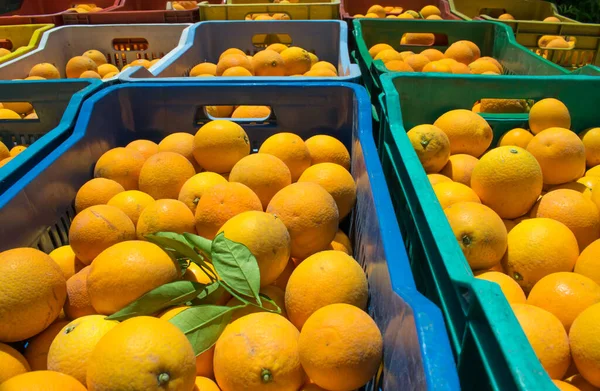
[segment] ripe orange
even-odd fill
[[[363,386],[377,373],[382,359],[383,339],[377,324],[364,311],[351,305],[341,303],[329,305],[318,310],[307,320],[302,329],[298,343],[301,363],[311,380],[321,387],[333,390],[352,390]]]
[[[191,233],[195,233],[195,226],[194,215],[184,203],[178,200],[164,199],[159,199],[149,204],[141,213],[136,228],[136,235],[139,240],[144,240],[147,235],[159,232],[175,232],[181,234],[186,232]]]
[[[260,147],[259,153],[266,153],[277,157],[283,161],[290,169],[292,182],[296,182],[302,174],[311,164],[311,158],[309,150],[303,140],[296,134],[282,132],[284,133],[278,133],[268,138]]]
[[[341,230],[339,228],[331,244],[331,249],[344,252],[349,255],[353,256],[353,248],[352,243],[346,234]]]
[[[574,271],[579,274],[583,275],[593,280],[598,284],[600,284],[600,240],[596,240],[585,248],[581,253],[578,258],[575,266]]]
[[[468,65],[477,59],[475,54],[469,45],[464,42],[455,42],[449,46],[446,50],[444,54],[447,58],[453,59],[462,64]]]
[[[304,74],[304,76],[315,77],[333,77],[337,76],[337,72],[334,72],[329,69],[323,68],[315,68],[317,69],[312,69],[308,71]]]
[[[205,106],[205,111],[206,109],[207,114],[215,118],[230,118],[234,110],[234,106],[220,105],[218,106]],[[195,160],[194,158],[194,162],[195,164]]]
[[[586,155],[586,165],[591,168],[600,164],[600,128],[590,128],[578,134],[584,144]]]
[[[38,371],[47,370],[47,359],[49,348],[57,334],[70,322],[67,320],[57,320],[39,334],[30,339],[24,352],[24,356],[33,371]]]
[[[119,73],[119,69],[115,66],[111,64],[99,64],[98,67],[97,73],[103,78],[107,75],[113,73]]]
[[[502,74],[502,69],[497,66],[495,62],[487,60],[483,57],[474,61],[468,65],[469,68],[472,74],[483,74],[486,72],[493,72],[497,74]]]
[[[252,74],[253,74],[253,68],[251,63],[249,59],[245,55],[237,54],[229,54],[220,58],[217,64],[216,73],[217,76],[222,76],[225,71],[230,68],[236,67],[240,67],[244,68]]]
[[[508,275],[517,281],[527,294],[537,282],[547,275],[557,272],[568,272],[572,271],[579,254],[576,238],[573,234],[563,223],[547,218],[534,218],[519,222],[508,234],[508,250],[504,256],[502,264]]]
[[[476,193],[470,188],[462,183],[450,182],[442,182],[433,186],[433,189],[442,208],[445,209],[450,206],[459,202],[475,202],[480,203],[480,200]]]
[[[136,190],[129,190],[117,194],[108,201],[107,205],[116,207],[125,213],[132,221],[136,227],[140,215],[147,206],[154,202],[154,199],[149,195],[143,192]]]
[[[300,362],[298,350],[298,344],[299,332],[288,320],[281,316],[271,313],[262,312],[248,315],[233,322],[228,326],[219,338],[215,348],[214,365],[215,377],[221,390],[227,391],[269,389],[278,390],[297,390],[304,383],[305,375]]]
[[[202,75],[207,75],[207,74],[211,75],[216,76],[217,69],[217,65],[213,63],[208,62],[204,62],[196,65],[191,69],[189,75],[190,77],[194,77]]]
[[[30,371],[32,369],[23,355],[10,346],[0,342],[0,367],[3,369],[0,373],[0,384],[9,379],[16,376]]]
[[[462,153],[471,155],[475,157],[481,156],[488,148],[491,144],[493,137],[493,133],[491,128],[487,122],[479,115],[468,110],[459,109],[449,111],[441,116],[434,122],[434,126],[438,127],[448,136],[452,155]]]
[[[569,383],[563,381],[557,380],[552,380],[555,386],[561,391],[581,391],[579,388],[574,386]]]
[[[575,390],[571,389],[566,391],[596,391],[599,389],[590,384],[581,374],[577,374],[570,377],[566,377],[565,382],[577,388]],[[570,366],[576,368],[574,362]],[[571,372],[569,370],[566,376]]]
[[[592,200],[592,189],[594,185],[600,181],[600,178],[588,177],[583,177],[574,182],[570,182],[563,184],[551,187],[548,191],[552,191],[560,189],[567,189],[574,190],[582,194],[586,199]]]
[[[194,135],[183,132],[176,132],[178,133],[173,133],[165,137],[158,145],[158,152],[174,152],[180,154],[190,161],[194,167],[196,171],[200,171],[193,154],[194,144]]]
[[[102,79],[102,78],[97,72],[93,71],[86,71],[80,74],[79,78],[86,79],[84,78],[98,79]]]
[[[493,271],[487,271],[483,273],[476,276],[476,278],[492,282],[498,284],[503,293],[507,300],[511,304],[526,303],[526,298],[524,293],[522,289],[517,282],[507,275],[501,272]]]
[[[58,317],[66,297],[66,281],[59,267],[49,256],[38,250],[31,248],[14,248],[0,253],[0,341],[9,342],[20,341],[34,336],[42,331]]]
[[[56,263],[60,268],[63,273],[65,280],[67,280],[76,273],[83,269],[86,265],[79,260],[76,256],[70,245],[66,245],[55,249],[49,255]]]
[[[139,189],[156,199],[177,199],[180,191],[186,181],[195,175],[196,171],[188,159],[178,153],[170,152],[159,152],[146,160],[140,172],[139,179]]]
[[[517,146],[526,149],[531,140],[535,137],[527,130],[520,128],[516,128],[509,131],[502,136],[498,142],[498,146]]]
[[[29,73],[29,77],[42,77],[45,79],[60,79],[61,77],[59,72],[57,68],[53,64],[47,63],[40,63],[31,68]]]
[[[75,206],[76,214],[91,206],[106,204],[112,197],[121,192],[125,191],[122,185],[113,180],[104,178],[94,178],[84,184],[78,191],[75,198]]]
[[[481,50],[480,49],[474,42],[467,40],[461,40],[456,42],[456,43],[460,43],[465,44],[470,48],[474,55],[474,61],[480,58],[481,54]],[[497,68],[501,68],[500,66]]]
[[[448,65],[439,61],[433,61],[424,66],[422,72],[427,72],[446,73],[452,73],[451,67]]]
[[[82,55],[91,59],[95,62],[98,67],[104,64],[107,64],[106,56],[99,51],[97,50],[89,50],[85,52]]]
[[[355,259],[340,251],[330,250],[317,253],[309,257],[300,263],[293,272],[286,287],[285,300],[286,309],[291,322],[300,330],[312,314],[317,310],[328,305],[338,303],[347,303],[365,310],[368,296],[368,285],[366,277],[361,267]]]
[[[375,56],[374,60],[380,60],[385,64],[396,61],[402,61],[402,55],[395,50],[393,49],[388,49],[380,52]]]
[[[67,78],[78,78],[86,71],[97,71],[97,64],[93,60],[88,57],[84,56],[75,56],[68,61],[66,65],[66,74]]]
[[[158,152],[158,145],[152,141],[140,139],[130,142],[125,148],[134,150],[140,153],[146,159]]]
[[[180,276],[179,266],[161,249],[153,243],[133,240],[119,243],[103,251],[95,260],[91,267],[87,281],[88,294],[95,310],[101,314],[109,315],[123,308],[149,291],[159,286],[173,281]],[[118,286],[127,286],[128,290],[119,290],[114,288]]]
[[[312,62],[309,53],[305,50],[299,47],[289,47],[281,52],[280,54],[283,60],[285,68],[285,75],[288,76],[299,74],[303,74],[309,71],[312,65]]]
[[[265,153],[259,153],[250,155],[243,158],[232,168],[229,178],[230,182],[238,182],[247,186],[256,193],[265,209],[272,198],[278,191],[291,184],[291,174],[289,169],[283,161],[275,156]]]
[[[38,391],[42,390],[47,391],[86,391],[86,389],[81,383],[71,376],[57,372],[51,371],[35,371],[22,374],[14,377],[0,385],[0,391]]]
[[[280,53],[284,50],[288,48],[288,46],[280,43],[275,43],[266,47],[267,50],[272,50],[278,53]]]
[[[142,316],[129,319],[117,325],[100,340],[89,359],[87,377],[88,390],[128,389],[153,391],[166,390],[193,390],[196,376],[194,351],[184,334],[175,326],[164,320],[146,316]]]
[[[505,146],[494,149],[484,155],[476,165],[471,175],[471,187],[480,198],[483,204],[488,206],[492,209],[502,218],[513,219],[521,216],[528,212],[540,195],[542,190],[542,170],[533,155],[520,147]]]
[[[186,181],[182,187],[178,196],[178,200],[182,202],[195,214],[197,204],[208,189],[217,184],[227,183],[226,179],[220,175],[212,172],[202,172],[195,175]]]
[[[287,313],[285,307],[285,291],[278,287],[273,285],[268,285],[261,288],[260,293],[266,296],[277,304],[281,311],[281,316],[287,318]],[[248,305],[243,308],[238,309],[233,313],[231,321],[234,321],[251,313],[266,312],[257,306]],[[227,305],[231,307],[239,305],[243,303],[234,297],[227,302]],[[267,301],[263,301],[263,305],[267,308],[274,310],[277,308]]]
[[[241,118],[258,119],[262,119],[270,117],[271,113],[270,107],[266,106],[261,106],[241,105],[236,108],[231,115],[232,118]]]
[[[438,127],[431,125],[418,125],[409,130],[407,134],[412,145],[423,167],[427,173],[438,173],[446,164],[450,156],[450,141],[446,134]]]
[[[463,154],[457,154],[449,157],[447,164],[442,169],[439,173],[449,178],[453,181],[461,183],[470,187],[472,171],[479,160],[471,155]]]
[[[76,319],[88,315],[93,315],[97,313],[93,307],[90,300],[87,287],[87,279],[91,270],[91,266],[86,266],[86,267],[67,280],[67,298],[64,307],[65,314],[71,319]]]
[[[197,376],[195,382],[195,387],[192,391],[221,391],[220,389],[214,381],[207,377],[205,377]]]
[[[515,20],[514,16],[510,15],[512,14],[504,13],[497,18],[500,20]]]
[[[214,120],[202,126],[195,135],[193,155],[199,165],[207,171],[219,173],[229,173],[235,164],[241,159],[250,153],[250,144],[248,136],[242,127],[232,121],[226,120]]]
[[[256,76],[285,76],[285,66],[283,58],[278,52],[269,49],[265,49],[255,54],[252,59],[252,63],[254,70]]]
[[[547,98],[536,102],[531,108],[529,114],[529,125],[531,130],[535,135],[546,129],[557,127],[568,129],[570,129],[571,123],[571,118],[568,108],[559,100],[552,98]]]
[[[221,53],[219,60],[228,55],[233,54],[246,55],[246,53],[240,49],[236,48],[230,48]]]
[[[386,63],[385,66],[388,70],[396,72],[414,72],[414,71],[408,64],[403,61],[397,60],[393,60]]]
[[[369,53],[373,59],[374,58],[382,51],[385,50],[394,50],[393,47],[388,44],[383,43],[379,43],[372,46],[369,50]]]
[[[438,61],[443,59],[447,57],[440,51],[436,49],[427,49],[419,53],[427,57],[431,61]]]
[[[315,164],[329,162],[338,164],[350,171],[350,155],[347,149],[342,142],[335,138],[327,135],[315,135],[306,140],[305,144],[309,151],[311,158],[311,164]]]
[[[454,182],[449,178],[441,174],[428,174],[427,176],[429,180],[432,187],[439,183],[448,182]]]
[[[226,77],[249,77],[253,76],[252,72],[246,68],[241,66],[236,66],[228,68],[227,68],[222,74],[221,76]]]
[[[118,147],[105,152],[98,160],[95,165],[94,174],[95,178],[104,178],[111,179],[122,185],[125,190],[136,190],[138,187],[138,179],[142,166],[146,160],[142,154],[134,150],[128,148]]]
[[[325,61],[319,61],[312,65],[311,70],[322,69],[327,69],[333,72],[333,73],[337,75],[338,71],[336,66],[333,64],[329,62]]]
[[[585,310],[576,318],[571,327],[569,334],[572,355],[575,364],[580,374],[591,384],[596,387],[600,387],[600,348],[597,336],[598,326],[600,319],[600,304],[596,303]]]
[[[415,72],[422,72],[423,68],[430,62],[429,58],[421,54],[415,54],[404,58],[404,62],[410,66]],[[403,57],[399,58],[402,59]]]

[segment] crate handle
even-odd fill
[[[209,113],[207,108],[212,106],[215,107],[232,107],[232,111],[238,106],[245,106],[247,105],[226,105],[220,104],[218,105],[207,105],[198,107],[195,114],[194,123],[200,126],[205,124],[213,120],[223,119],[235,122],[241,125],[276,125],[277,120],[272,106],[268,106],[272,112],[267,116],[256,118],[231,118],[231,112],[227,112],[228,116],[215,116]],[[265,105],[257,105],[253,101],[253,104],[247,106],[267,106]]]
[[[263,33],[259,33],[252,36],[252,43],[255,48],[263,49],[272,44],[279,43],[287,46],[291,45],[293,41],[291,36],[288,34]]]
[[[414,32],[408,31],[403,34],[400,43],[400,47],[423,47],[444,46],[448,46],[449,42],[448,35],[443,33],[423,32]],[[433,42],[412,43],[407,43],[402,41],[405,39],[406,34],[429,34],[433,35]]]

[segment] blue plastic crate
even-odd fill
[[[238,48],[251,55],[265,48],[268,44],[280,42],[287,44],[291,37],[291,45],[301,47],[316,54],[320,60],[331,62],[338,68],[338,77],[244,77],[225,77],[203,78],[201,82],[228,82],[285,81],[289,82],[326,81],[343,81],[358,82],[361,75],[359,65],[351,64],[348,49],[348,32],[346,23],[339,21],[210,21],[197,23],[185,30],[178,47],[167,55],[149,71],[141,67],[126,70],[119,77],[122,81],[131,82],[159,79],[164,82],[189,82],[195,80],[187,77],[194,66],[203,62],[217,63],[221,53],[230,48]]]
[[[417,292],[372,136],[369,101],[365,89],[352,83],[317,83],[309,85],[290,83],[252,84],[153,83],[116,85],[106,88],[85,102],[72,135],[0,198],[0,250],[21,246],[33,246],[46,251],[67,243],[68,230],[73,214],[73,202],[77,189],[91,178],[95,162],[107,149],[125,145],[134,139],[145,138],[158,141],[167,134],[178,131],[193,133],[205,122],[202,105],[245,104],[264,104],[272,107],[274,120],[241,124],[248,134],[254,152],[269,135],[286,130],[307,138],[315,134],[329,134],[341,140],[351,151],[353,176],[357,182],[357,206],[350,218],[350,235],[354,243],[354,254],[368,275],[370,294],[369,310],[384,335],[384,373],[369,384],[367,390],[455,390],[459,388],[455,366],[444,324],[439,309]]]
[[[9,149],[17,145],[30,145],[27,149],[18,155],[0,169],[0,194],[5,191],[24,175],[36,164],[70,135],[73,129],[77,114],[84,100],[103,85],[100,80],[50,80],[42,82],[36,81],[0,81],[0,102],[30,102],[38,116],[39,120],[0,120],[0,139]]]

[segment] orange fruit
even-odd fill
[[[471,70],[470,69],[467,65],[454,61],[454,62],[449,64],[451,72],[451,73],[456,74],[471,74]]]
[[[118,75],[120,73],[118,72],[108,72],[110,73],[106,73],[102,78],[104,80],[110,79]],[[123,70],[125,69],[124,67]]]
[[[180,191],[185,182],[190,178],[195,175],[196,171],[190,161],[180,154],[173,152],[160,152],[147,159],[142,168],[139,177],[139,189],[156,199],[170,198],[171,199],[177,199]]]
[[[216,73],[217,76],[222,76],[225,71],[230,68],[237,67],[241,67],[247,70],[252,76],[253,72],[253,68],[251,63],[249,59],[245,55],[237,54],[229,54],[220,58],[217,64]]]
[[[580,389],[566,382],[558,380],[552,380],[555,386],[558,387],[559,390],[564,391],[581,391]]]
[[[504,224],[501,219],[493,210],[486,206],[476,202],[459,202],[445,208],[444,212],[467,261],[473,270],[489,269],[500,262],[507,248],[507,232]]]
[[[546,129],[558,127],[561,128],[570,129],[571,123],[571,118],[568,108],[559,100],[552,98],[547,98],[536,102],[531,108],[529,114],[529,125],[531,130],[535,135]]]
[[[132,240],[119,243],[106,249],[94,260],[87,281],[88,294],[95,310],[101,314],[109,315],[123,308],[154,288],[178,279],[180,275],[179,266],[158,246],[150,242]],[[115,286],[127,286],[127,290],[115,289]]]
[[[579,248],[582,252],[590,243],[600,238],[600,213],[597,207],[593,202],[578,191],[567,189],[557,189],[549,192],[542,196],[530,213],[530,217],[542,217],[554,219],[566,225],[574,234],[578,242]]]
[[[446,50],[444,54],[446,58],[450,58],[456,60],[456,61],[465,65],[469,65],[470,64],[477,59],[475,54],[469,45],[464,42],[455,42],[449,46]]]
[[[465,44],[470,48],[474,55],[474,61],[480,58],[481,54],[481,50],[480,49],[474,42],[467,40],[462,40],[455,42],[458,43]],[[501,69],[501,67],[498,63],[498,68]]]
[[[422,72],[424,67],[430,62],[429,58],[421,54],[415,54],[404,58],[404,62],[408,65],[416,72]]]
[[[505,13],[503,14],[502,14],[497,18],[500,20],[515,20],[514,16],[510,15],[512,14]]]
[[[410,45],[414,45],[431,46],[435,43],[435,38],[434,34],[430,33],[405,33],[402,38],[406,42],[403,44]]]
[[[402,51],[401,53],[400,51],[401,58],[402,56],[402,61],[403,61],[407,60],[405,59],[413,55],[415,55],[415,53],[411,51]]]
[[[335,138],[327,135],[315,135],[306,140],[305,144],[309,151],[311,158],[311,164],[313,165],[326,162],[339,164],[348,170],[350,170],[350,155],[347,149],[342,142]]]
[[[205,106],[205,107],[207,114],[215,118],[230,118],[234,110],[234,106],[224,106],[220,105],[222,106]]]
[[[280,315],[287,318],[287,315],[285,307],[285,291],[278,287],[273,285],[268,285],[261,288],[260,293],[266,296],[277,304],[281,311]],[[233,312],[231,321],[234,321],[240,318],[253,313],[267,312],[258,307],[250,305],[247,305],[243,308],[238,309]],[[234,297],[227,302],[227,306],[231,307],[240,305],[243,303]],[[272,310],[276,310],[275,306],[263,299],[263,306]]]
[[[453,182],[452,179],[440,174],[428,174],[427,176],[429,180],[432,187],[439,183],[448,182],[450,183]]]
[[[287,230],[283,222],[274,215],[260,211],[248,211],[236,215],[231,218],[220,228],[219,233],[223,232],[226,238],[238,243],[244,244],[256,258],[260,272],[260,282],[263,287],[268,285],[274,282],[284,270],[290,257],[291,245],[290,235]]]
[[[152,65],[149,60],[143,59],[137,59],[135,60],[128,65],[133,66],[141,66],[147,69],[151,67]],[[125,68],[121,69],[124,70]]]
[[[24,352],[24,356],[33,371],[47,370],[47,359],[49,348],[57,334],[70,322],[67,320],[57,320],[39,334],[30,339]]]
[[[483,74],[487,72],[493,72],[497,74],[501,74],[502,70],[493,62],[485,59],[483,57],[474,61],[468,65],[471,73],[476,74]]]
[[[439,128],[448,136],[450,143],[451,155],[462,153],[468,154],[477,157],[481,156],[488,148],[491,144],[493,137],[493,133],[491,128],[484,118],[469,110],[460,109],[449,111],[438,118],[433,125]]]
[[[23,355],[10,346],[0,342],[0,365],[2,369],[0,373],[0,384],[9,379],[16,376],[30,371],[31,369],[29,364]]]
[[[407,13],[403,13],[399,15],[396,17],[399,19],[414,19],[416,18],[412,15]],[[407,44],[406,43],[405,39],[403,42],[401,39],[401,45]]]
[[[195,214],[197,204],[208,189],[217,184],[227,183],[226,179],[220,175],[212,172],[202,172],[195,175],[186,181],[182,187],[178,196],[178,200],[182,202]]]
[[[10,153],[8,148],[6,146],[1,140],[0,142],[0,160],[2,160],[10,157]]]
[[[285,291],[290,277],[293,271],[296,267],[296,262],[294,262],[294,260],[290,258],[284,270],[280,275],[276,281],[271,285],[276,286]]]
[[[590,128],[578,134],[584,144],[586,155],[586,163],[588,167],[592,167],[596,166],[600,164],[600,128]]]
[[[421,9],[420,14],[421,14],[423,18],[427,18],[432,15],[436,15],[441,17],[441,12],[438,7],[437,7],[433,5],[426,5]]]
[[[288,46],[280,43],[273,43],[275,44],[271,44],[265,48],[267,49],[265,50],[270,50],[280,53],[284,50],[288,48]]]
[[[198,235],[211,240],[216,236],[222,226],[231,218],[243,212],[252,211],[263,211],[261,202],[259,198],[250,188],[243,184],[235,182],[218,184],[207,189],[197,204],[195,215],[195,222]]]
[[[80,73],[82,74],[78,77],[83,79],[87,78],[98,79],[102,79],[102,78],[97,72],[93,71],[86,71],[82,73]]]
[[[517,146],[521,148],[526,149],[530,141],[535,137],[530,132],[522,128],[514,128],[503,135],[498,142],[498,146]]]
[[[211,75],[216,76],[217,69],[217,65],[213,63],[208,62],[204,62],[196,65],[190,70],[189,76],[192,77],[209,74]]]
[[[373,45],[369,50],[369,53],[372,58],[375,58],[381,51],[386,50],[394,50],[393,47],[388,44],[382,43],[381,43]]]
[[[271,111],[270,107],[266,106],[255,106],[243,105],[236,108],[231,115],[232,118],[249,118],[253,119],[257,118],[260,119],[267,118],[271,115]]]
[[[367,14],[368,14],[372,13],[377,15],[378,18],[385,18],[386,14],[385,8],[379,5],[376,4],[372,6],[367,10]]]
[[[13,157],[8,157],[10,158],[6,158],[0,161],[0,167],[2,167],[7,164],[7,163],[13,159]]]
[[[362,309],[366,308],[368,293],[368,285],[366,277],[361,267],[354,258],[340,251],[330,250],[317,253],[307,258],[298,265],[291,275],[286,288],[285,297],[285,304],[288,316],[291,322],[300,330],[312,314],[319,309],[331,304],[342,303],[350,304]],[[344,284],[339,284],[339,281],[344,281]]]
[[[414,72],[414,70],[407,64],[403,61],[397,60],[393,60],[386,63],[385,66],[388,70],[396,72]]]
[[[443,59],[447,57],[440,51],[436,49],[427,49],[423,51],[419,54],[426,56],[430,61],[438,61]]]
[[[559,319],[551,313],[547,311],[529,304],[513,304],[512,307],[516,317],[532,347],[543,367],[551,378],[563,378],[571,362],[571,357],[569,349],[569,339]]]
[[[598,388],[591,385],[581,374],[577,374],[572,376],[565,379],[565,382],[577,388],[574,390],[572,389],[567,391],[598,391]],[[575,366],[573,362],[570,366]]]
[[[433,189],[440,204],[443,210],[444,209],[459,202],[473,202],[480,203],[480,200],[476,193],[470,188],[462,183],[450,182],[441,182],[433,186]]]
[[[483,204],[494,210],[502,219],[513,219],[519,217],[527,213],[537,200],[542,190],[542,171],[534,156],[522,148],[510,146],[502,146],[494,149],[482,156],[472,172],[471,181],[471,187],[480,198]]]
[[[283,58],[278,52],[269,49],[265,49],[255,54],[252,59],[252,63],[254,70],[256,76],[285,76],[285,66]]]
[[[108,201],[107,205],[116,207],[122,211],[132,220],[133,224],[137,226],[140,215],[147,206],[154,202],[154,199],[149,195],[143,192],[136,190],[129,190],[117,194]]]
[[[596,177],[600,177],[600,165],[598,166],[596,166],[589,169],[585,172],[585,176]]]
[[[517,281],[527,294],[537,282],[547,275],[558,272],[568,272],[572,271],[579,254],[576,238],[573,234],[563,223],[547,218],[533,218],[519,222],[508,234],[508,250],[504,256],[502,264],[508,275]]]
[[[501,272],[492,271],[488,271],[483,273],[476,276],[476,278],[492,282],[498,284],[502,292],[510,304],[526,303],[526,298],[524,293],[522,289],[517,282],[510,277],[505,274]]]
[[[311,66],[311,70],[320,69],[327,69],[331,71],[337,75],[338,70],[336,66],[329,62],[325,61],[320,61]]]
[[[64,307],[64,311],[68,318],[73,319],[88,315],[93,315],[97,313],[93,307],[90,300],[87,287],[87,280],[92,266],[87,266],[67,280],[67,298]]]
[[[304,76],[313,77],[336,77],[338,72],[334,72],[329,69],[323,68],[318,68],[316,69],[312,69],[305,73]]]
[[[60,268],[63,273],[65,280],[67,280],[76,273],[83,269],[86,265],[81,262],[76,256],[70,245],[66,245],[57,248],[52,251],[49,255],[56,263]]]
[[[301,363],[310,379],[318,385],[327,389],[336,390],[350,390],[360,388],[376,375],[382,359],[383,339],[376,323],[364,311],[351,305],[341,303],[329,305],[318,310],[307,320],[302,329],[298,343]]]
[[[21,115],[26,114],[32,111],[33,110],[33,106],[28,102],[4,102],[3,105],[4,109],[5,109],[11,110]]]
[[[205,377],[197,376],[195,382],[195,387],[192,391],[221,391],[220,389],[214,381],[209,378]]]
[[[291,184],[291,174],[289,169],[285,163],[280,159],[272,155],[264,153],[250,155],[243,158],[232,168],[229,179],[230,182],[238,182],[247,186],[254,191],[261,201],[264,210],[272,198],[278,191]]]
[[[327,248],[333,240],[338,229],[339,213],[335,200],[323,187],[315,183],[303,182],[290,185],[281,190],[273,197],[266,210],[280,219],[286,225],[291,237],[291,257],[302,259]]]
[[[527,149],[538,161],[542,169],[545,184],[559,184],[569,182],[582,177],[585,171],[586,159],[585,148],[583,143],[576,134],[567,129],[554,127],[548,128],[536,134],[529,144]]]
[[[102,64],[107,64],[106,56],[99,51],[97,50],[89,50],[85,52],[84,51],[83,56],[87,57],[93,60],[99,68]]]
[[[91,206],[106,204],[112,197],[121,192],[125,191],[122,185],[113,180],[104,178],[94,178],[84,184],[78,191],[75,198],[75,206],[76,214]]]
[[[40,63],[31,68],[29,73],[29,77],[42,77],[45,79],[60,79],[61,77],[59,72],[57,68],[53,64],[47,63]]]
[[[303,74],[309,71],[312,65],[311,59],[309,53],[305,50],[299,47],[289,47],[281,52],[280,54],[283,60],[285,68],[285,75],[288,76],[299,74]]]
[[[16,119],[20,120],[21,118],[21,116],[17,113],[13,111],[8,109],[0,108],[0,119],[10,119],[8,120]]]
[[[136,140],[129,143],[126,147],[128,149],[132,149],[140,153],[146,159],[158,152],[158,145],[150,140],[145,140],[139,139],[141,140]]]
[[[86,389],[81,383],[71,376],[57,372],[51,371],[35,371],[22,374],[14,377],[0,385],[0,391],[79,391],[86,391]]]
[[[352,256],[353,252],[353,248],[352,243],[348,237],[343,231],[338,229],[338,230],[331,244],[331,249],[344,252],[347,254]]]
[[[593,280],[598,284],[600,284],[600,240],[596,240],[584,249],[579,256],[575,265],[574,272],[583,275]]]
[[[427,173],[438,173],[446,164],[450,156],[450,141],[446,134],[438,127],[431,125],[418,125],[409,130],[407,134],[412,145],[423,167]]]
[[[193,155],[199,165],[207,171],[219,173],[229,173],[235,164],[241,159],[250,153],[250,144],[248,136],[242,127],[232,121],[226,120],[214,120],[202,126],[197,132],[194,139],[194,144]]]
[[[106,63],[102,64],[98,64],[98,68],[97,73],[103,78],[107,75],[114,72],[119,73],[119,71],[117,67],[111,64],[107,64]]]
[[[572,324],[579,314],[592,305],[600,302],[600,286],[591,279],[580,274],[569,272],[559,272],[547,275],[537,282],[533,287],[528,296],[527,303],[539,307],[548,311],[555,315],[562,323],[568,333]]]
[[[288,167],[291,173],[292,182],[296,182],[302,174],[311,164],[311,156],[308,148],[302,139],[297,134],[283,132],[272,135],[260,146],[259,153],[269,154],[277,157],[283,161]]]
[[[59,267],[49,256],[38,250],[31,248],[14,248],[0,253],[0,317],[0,341],[9,342],[21,341],[34,336],[42,331],[54,321],[60,313],[66,297],[66,281]]]
[[[380,52],[375,56],[374,60],[380,60],[385,64],[395,61],[402,61],[402,55],[395,50],[393,49],[388,49]]]
[[[224,57],[231,54],[235,54],[244,55],[245,57],[246,53],[245,52],[237,48],[230,48],[221,53],[219,60],[220,60]]]
[[[591,384],[596,387],[600,387],[600,348],[597,336],[598,332],[598,323],[600,320],[600,304],[597,303],[587,308],[576,318],[571,327],[569,335],[572,356],[575,364],[580,374]]]
[[[236,66],[228,68],[219,76],[228,77],[249,77],[253,76],[252,72],[247,69],[247,68],[240,66]]]
[[[485,56],[484,57],[480,57],[479,60],[484,61],[491,62],[497,68],[497,72],[495,71],[497,73],[501,74],[503,71],[503,67],[501,63],[497,60],[491,57]]]
[[[93,60],[88,57],[84,56],[75,56],[68,61],[66,65],[66,74],[67,78],[78,78],[86,71],[97,71],[97,64]]]
[[[427,20],[443,20],[443,18],[437,15],[431,15],[425,18]]]
[[[549,16],[542,20],[545,22],[560,22],[562,21],[558,18],[553,16]]]
[[[567,183],[551,187],[548,191],[552,191],[562,189],[568,189],[576,191],[583,195],[587,200],[592,200],[592,188],[588,186],[584,183],[593,177],[583,177],[574,182],[567,182]],[[583,183],[579,181],[584,179]],[[593,183],[595,182],[590,182]]]
[[[97,160],[94,170],[94,177],[101,178],[111,179],[122,185],[125,190],[137,190],[139,176],[143,165],[146,160],[142,154],[130,148],[117,147],[107,151]]]
[[[136,232],[138,240],[144,240],[147,235],[153,234],[159,232],[175,232],[181,234],[186,232],[191,233],[195,233],[195,226],[194,215],[184,203],[178,200],[166,199],[159,199],[146,206],[139,216],[136,228]]]
[[[64,373],[75,378],[83,384],[86,380],[87,364],[94,348],[101,338],[119,323],[116,321],[106,320],[104,315],[89,315],[77,319],[64,326],[62,330],[58,333],[51,345],[48,354],[48,369],[58,372]]]
[[[89,360],[87,376],[87,385],[90,390],[125,389],[146,390],[193,390],[196,376],[194,351],[186,337],[179,329],[167,321],[153,317],[141,316],[132,318],[120,323],[106,334],[98,343]],[[119,376],[114,375],[119,372]]]
[[[457,154],[449,157],[449,160],[439,173],[449,178],[453,181],[461,183],[467,186],[470,186],[472,172],[474,168],[479,161],[480,160],[468,154]]]
[[[194,135],[183,132],[176,132],[178,133],[173,133],[165,137],[158,145],[158,152],[172,152],[180,154],[190,161],[196,171],[200,171],[193,154],[194,146]]]

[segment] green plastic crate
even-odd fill
[[[598,67],[591,65],[587,65],[585,66],[580,68],[572,72],[574,73],[571,74],[577,75],[598,76],[600,76],[600,67]]]
[[[577,132],[598,125],[597,108],[600,97],[600,78],[592,77],[554,76],[534,78],[523,76],[508,78],[481,76],[477,80],[460,74],[450,78],[435,74],[388,74],[382,76],[384,108],[381,120],[381,142],[378,147],[382,163],[397,217],[403,235],[418,289],[437,304],[443,311],[456,358],[462,390],[526,391],[555,389],[536,357],[497,284],[475,279],[463,255],[417,156],[405,132],[418,124],[433,123],[441,114],[453,109],[471,109],[473,103],[482,98],[514,98],[538,100],[547,97],[555,97],[563,101],[570,109],[573,129]],[[515,127],[528,127],[528,114],[483,114],[494,130],[494,147],[501,134]]]
[[[572,70],[589,64],[600,65],[600,57],[598,53],[600,46],[600,24],[583,24],[559,14],[555,4],[545,1],[537,0],[449,0],[451,12],[464,20],[481,19],[501,22],[511,27],[515,33],[517,42],[538,54],[543,54],[551,61]],[[543,35],[558,35],[575,39],[575,47],[568,49],[547,49],[541,50],[537,43]],[[509,13],[514,16],[516,20],[500,20],[496,18],[504,13]],[[555,16],[562,22],[543,22],[543,19],[550,16]]]
[[[340,19],[340,0],[300,0],[296,3],[275,3],[271,0],[227,0],[225,4],[215,4],[199,3],[200,21],[213,20],[244,20],[249,16],[253,14],[286,14],[290,20],[321,20]]]

